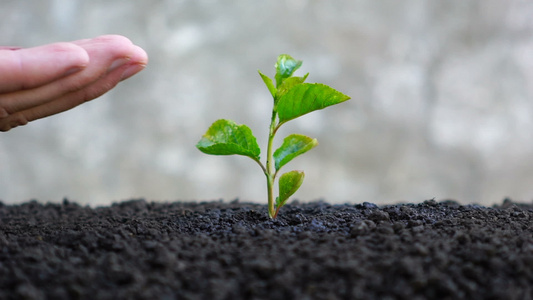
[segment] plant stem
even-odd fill
[[[269,214],[270,218],[276,218],[275,209],[274,197],[273,193],[275,177],[273,162],[273,156],[272,147],[275,133],[277,129],[276,126],[276,115],[277,115],[275,110],[273,110],[269,132],[269,135],[267,147],[267,154],[266,169],[265,174],[267,178],[268,206]]]
[[[276,207],[276,208],[273,218],[274,220],[276,218],[279,211],[281,207]]]
[[[264,167],[260,160],[256,159],[253,160],[258,164],[265,174],[267,174],[266,168]]]

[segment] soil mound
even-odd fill
[[[0,204],[0,299],[426,299],[533,299],[533,205],[519,204],[506,200],[499,206],[460,205],[452,201],[377,206],[370,203],[351,205],[332,205],[320,202],[301,204],[294,202],[283,207],[277,220],[268,219],[266,205],[235,202],[179,203],[151,203],[139,199],[98,208],[83,207],[66,200],[61,204],[40,204],[34,201],[18,205]]]

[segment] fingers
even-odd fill
[[[103,36],[93,39],[76,41],[71,44],[81,48],[87,53],[90,63],[81,71],[59,79],[49,84],[32,89],[15,92],[5,95],[0,94],[0,131],[5,131],[33,120],[52,115],[69,109],[100,96],[115,86],[120,81],[130,77],[140,71],[146,66],[148,59],[143,49],[134,45],[126,38],[119,36]],[[4,111],[4,118],[2,118],[2,107]]]
[[[107,73],[128,62],[134,53],[134,47],[128,39],[120,36],[104,36],[92,39],[76,41],[72,43],[73,47],[78,47],[84,51],[89,58],[90,62],[83,71],[57,80],[51,84],[41,86],[31,89],[23,90],[9,94],[0,95],[0,107],[10,114],[48,103],[66,94],[82,89],[91,84]]]
[[[145,68],[147,61],[146,53],[140,48],[136,46],[127,64],[126,63],[114,68],[96,81],[82,89],[66,94],[48,103],[37,106],[19,113],[16,119],[19,122],[28,122],[65,111],[86,102],[96,98],[102,95],[117,85],[121,81],[127,79]]]
[[[129,63],[133,55],[135,55],[135,48],[131,41],[124,37],[113,35],[107,35],[88,40],[83,40],[72,42],[75,44],[85,49],[90,58],[90,64],[81,74],[71,81],[76,85],[84,85],[95,81],[102,76],[125,64]]]
[[[86,51],[79,46],[69,43],[57,43],[43,46],[18,50],[14,47],[6,47],[0,50],[0,89],[0,93],[4,93],[34,88],[45,84],[84,68],[89,62],[89,57]]]

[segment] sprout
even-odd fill
[[[308,75],[301,77],[292,76],[295,71],[302,65],[302,61],[295,60],[289,55],[283,54],[279,56],[276,64],[275,85],[272,79],[260,72],[259,74],[273,97],[273,106],[268,138],[266,165],[260,161],[260,150],[255,137],[249,127],[243,124],[238,124],[231,120],[221,119],[214,122],[203,136],[196,146],[202,152],[213,155],[241,155],[246,156],[257,162],[265,174],[267,182],[268,210],[270,218],[276,218],[280,209],[302,184],[304,179],[304,172],[295,170],[282,174],[279,178],[279,195],[274,202],[274,183],[281,168],[293,159],[318,145],[318,140],[299,134],[292,134],[286,137],[280,147],[273,152],[273,143],[275,135],[280,126],[289,121],[314,111],[349,100],[349,97],[326,85],[315,83],[304,83]]]

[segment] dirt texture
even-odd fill
[[[84,207],[66,200],[61,204],[41,204],[34,201],[18,205],[0,204],[0,299],[426,299],[533,299],[533,205],[519,204],[506,200],[499,206],[460,205],[452,201],[438,202],[431,200],[418,204],[379,206],[369,203],[350,205],[332,205],[320,202],[304,204],[295,202],[284,207],[276,220],[268,219],[266,205],[235,202],[181,203],[151,203],[140,199],[98,208]]]

